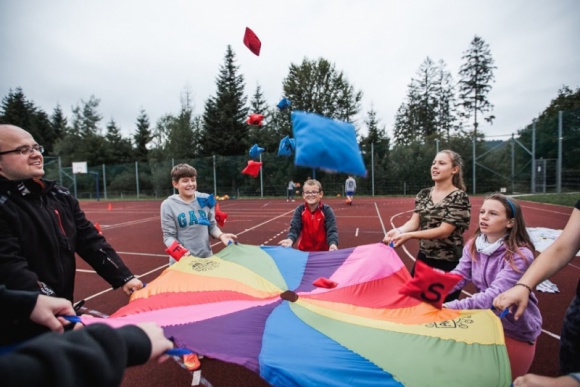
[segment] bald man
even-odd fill
[[[73,302],[75,272],[76,268],[75,252],[88,263],[115,289],[121,287],[127,295],[143,287],[142,282],[133,275],[113,249],[86,218],[77,201],[66,188],[56,185],[54,181],[44,179],[43,149],[27,131],[12,125],[0,125],[0,283],[9,289],[33,291],[65,298]],[[0,345],[6,340],[15,341],[14,332],[24,330],[24,337],[32,334],[27,328],[14,324],[11,331],[0,332]]]

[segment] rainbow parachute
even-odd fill
[[[512,382],[501,322],[490,310],[455,310],[439,309],[397,292],[411,277],[393,248],[380,243],[328,252],[306,252],[280,247],[263,247],[239,244],[229,246],[212,257],[204,259],[186,256],[133,296],[130,303],[111,316],[106,322],[114,326],[153,320],[163,326],[167,336],[173,336],[179,346],[210,357],[242,365],[258,373],[273,386],[508,386]]]

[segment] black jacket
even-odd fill
[[[61,387],[84,386],[117,386],[121,384],[125,367],[145,363],[151,354],[151,342],[143,330],[136,326],[127,326],[117,329],[101,324],[94,324],[80,330],[63,334],[47,333],[21,344],[14,348],[0,348],[0,384],[5,387],[20,386],[57,386]],[[16,319],[24,321],[28,319],[36,303],[38,293],[8,290],[0,284],[0,308],[4,311],[0,317],[0,322]],[[8,309],[11,313],[5,313]]]
[[[76,266],[75,252],[95,269],[97,273],[115,288],[120,287],[134,277],[114,250],[98,232],[92,223],[87,220],[77,201],[66,188],[55,185],[55,181],[26,179],[13,181],[0,177],[0,284],[5,284],[7,288],[42,292],[50,295],[51,291],[57,296],[73,300],[74,282]]]

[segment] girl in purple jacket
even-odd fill
[[[523,286],[532,291],[527,285],[518,283],[523,274],[533,261],[535,248],[526,230],[521,208],[518,203],[502,194],[494,193],[484,200],[479,215],[479,226],[473,237],[467,243],[463,251],[463,255],[457,267],[451,272],[463,276],[463,280],[459,282],[453,290],[460,289],[471,281],[479,291],[470,297],[445,303],[445,307],[453,309],[489,309],[495,297],[513,286]],[[525,374],[529,369],[534,358],[537,338],[541,332],[542,319],[535,295],[531,292],[529,305],[517,322],[510,313],[501,320],[504,330],[506,346],[511,365],[512,379]]]

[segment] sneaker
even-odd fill
[[[295,202],[295,200],[293,199],[290,201]]]

